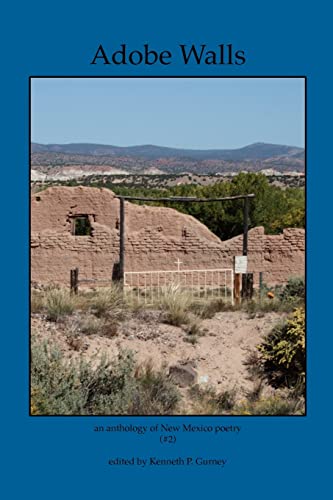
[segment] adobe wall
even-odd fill
[[[33,281],[45,283],[50,282],[69,284],[70,269],[79,268],[81,278],[94,279],[107,279],[113,274],[115,266],[119,260],[119,201],[109,189],[81,187],[53,187],[32,195],[31,220],[31,276]],[[175,262],[180,259],[182,269],[200,269],[231,268],[233,264],[233,256],[242,254],[242,235],[223,242],[193,217],[182,214],[171,208],[140,206],[125,202],[126,234],[125,242],[126,254],[125,271],[172,270],[177,268]],[[264,281],[272,285],[285,283],[290,275],[304,275],[304,229],[287,229],[280,235],[265,235],[263,228],[259,227],[249,231],[248,255],[249,263],[249,272],[256,272],[255,278],[257,283],[259,270],[264,272]],[[88,214],[92,229],[92,236],[74,236],[71,232],[72,216]]]

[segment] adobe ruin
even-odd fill
[[[114,276],[119,260],[119,201],[111,190],[103,188],[80,187],[52,187],[31,196],[31,278],[33,282],[46,283],[51,282],[68,285],[70,269],[79,268],[81,279],[104,280]],[[242,235],[223,242],[211,232],[207,227],[191,216],[183,214],[171,208],[162,207],[140,206],[125,201],[126,226],[125,249],[125,271],[177,270],[177,258],[182,262],[181,269],[202,269],[233,268],[233,256],[242,254]],[[278,235],[266,235],[263,227],[256,227],[248,232],[248,272],[253,272],[256,284],[260,270],[264,273],[264,282],[270,285],[285,284],[290,276],[303,276],[305,268],[305,233],[303,229],[288,228]]]

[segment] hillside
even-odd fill
[[[52,144],[46,145],[31,143],[31,165],[33,169],[40,173],[58,177],[69,176],[77,177],[81,175],[112,174],[120,173],[125,174],[136,173],[140,174],[147,173],[176,174],[189,172],[197,174],[239,172],[243,170],[255,172],[270,168],[283,172],[289,171],[304,172],[304,149],[291,146],[261,143],[257,143],[236,149],[193,150],[172,148],[150,145],[123,147],[109,145],[87,144]],[[75,172],[67,172],[68,167],[75,167]]]

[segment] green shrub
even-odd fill
[[[304,308],[297,308],[294,312],[283,324],[276,326],[258,347],[258,349],[261,354],[266,375],[273,385],[286,385],[287,387],[304,386],[305,376],[305,313]]]
[[[291,277],[288,281],[284,288],[280,291],[279,297],[281,301],[291,301],[297,299],[304,301],[305,299],[305,283],[303,277]]]
[[[131,352],[122,352],[111,362],[104,357],[97,362],[93,360],[88,362],[81,358],[68,360],[60,352],[56,347],[46,343],[40,344],[33,336],[31,356],[31,414],[36,415],[70,415],[167,414],[174,412],[180,399],[178,390],[167,377],[164,371],[154,371],[150,365],[138,367],[135,363]]]
[[[85,396],[80,383],[79,374],[74,364],[66,363],[60,351],[53,346],[46,343],[40,343],[32,336],[31,357],[31,413],[34,415],[51,415],[84,414]]]

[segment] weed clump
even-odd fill
[[[199,337],[204,335],[204,331],[202,330],[201,325],[197,318],[195,317],[190,317],[187,325],[183,326],[183,329],[186,334],[185,338],[184,336],[184,341],[193,344],[193,345],[197,343]]]

